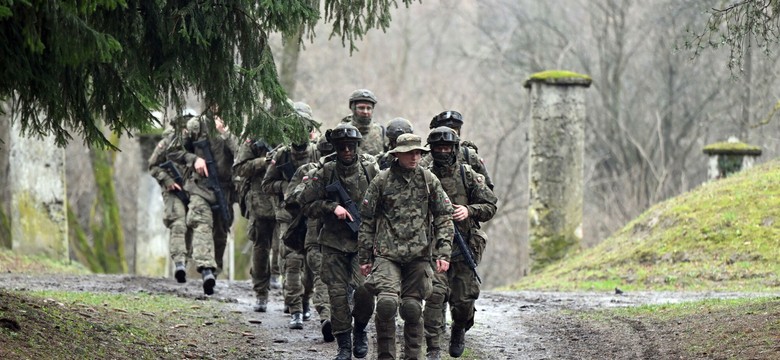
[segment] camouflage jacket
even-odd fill
[[[486,185],[493,191],[494,184],[489,174],[483,159],[478,153],[475,145],[468,141],[463,141],[460,146],[460,150],[458,154],[457,162],[469,165],[476,172],[484,176]],[[422,158],[421,165],[425,167],[430,167],[433,161],[432,156],[429,152]]]
[[[238,151],[238,139],[228,131],[220,135],[214,127],[214,121],[206,115],[190,118],[187,124],[187,135],[183,137],[183,149],[172,154],[168,157],[179,164],[186,165],[189,170],[189,177],[185,184],[185,189],[192,195],[197,195],[202,197],[211,204],[217,204],[216,197],[210,188],[208,179],[194,171],[194,165],[197,158],[205,159],[204,151],[193,144],[208,139],[209,148],[219,173],[210,175],[218,178],[228,204],[232,204],[235,200],[235,193],[232,178],[232,168],[235,155]]]
[[[468,219],[456,223],[457,228],[469,245],[476,261],[480,260],[486,244],[487,236],[479,227],[479,222],[489,221],[496,213],[498,200],[486,184],[483,176],[472,169],[469,165],[458,163],[448,166],[431,166],[430,170],[437,176],[453,204],[466,206],[469,213]],[[458,247],[453,244],[452,261],[465,261]]]
[[[359,154],[359,160],[350,166],[342,166],[335,160],[327,162],[319,169],[305,182],[305,186],[299,197],[299,201],[306,216],[310,219],[319,219],[322,223],[322,229],[319,236],[320,244],[345,252],[352,253],[357,252],[357,238],[349,228],[344,220],[337,219],[334,212],[339,203],[327,193],[325,187],[334,181],[339,180],[352,201],[357,205],[361,200],[371,181],[379,171],[374,157],[367,154]]]
[[[387,152],[384,152],[378,156],[377,157],[377,162],[379,166],[380,170],[389,169],[395,159],[394,155]]]
[[[294,152],[291,146],[285,146],[277,149],[269,165],[261,186],[263,192],[275,196],[278,200],[280,206],[276,208],[276,219],[279,221],[290,222],[293,216],[282,207],[285,191],[293,178],[297,169],[301,166],[317,160],[319,156],[315,144],[309,143],[306,151]]]
[[[373,263],[373,257],[382,257],[398,263],[407,263],[414,260],[431,258],[449,260],[453,233],[452,215],[453,207],[438,178],[427,170],[420,167],[412,170],[404,169],[395,162],[390,168],[381,172],[370,185],[362,202],[360,210],[362,221],[358,238],[359,246],[359,264]],[[434,226],[432,237],[426,236],[430,225]]]
[[[233,169],[234,175],[240,178],[240,183],[238,191],[239,203],[242,210],[242,215],[249,219],[258,218],[262,218],[266,219],[275,217],[275,208],[277,204],[277,198],[262,191],[261,184],[270,163],[270,157],[273,153],[269,149],[263,146],[258,146],[260,143],[247,139],[240,147],[238,153]]]
[[[373,121],[369,126],[362,126],[352,121],[352,115],[342,118],[342,123],[349,123],[356,127],[361,133],[362,139],[360,145],[360,150],[364,153],[376,156],[388,149],[388,142],[385,127]]]
[[[180,141],[173,129],[167,129],[162,133],[162,138],[158,143],[148,161],[148,168],[151,176],[157,180],[163,191],[167,191],[167,188],[175,183],[173,174],[159,166],[169,160],[167,155],[180,149]],[[174,166],[178,171],[183,181],[190,175],[186,172],[187,168],[175,162]]]
[[[323,166],[325,158],[320,158],[319,161],[306,164],[299,167],[287,187],[285,191],[284,199],[285,209],[290,213],[291,217],[298,216],[297,212],[301,211],[299,198],[305,187],[307,182],[315,173],[319,169]],[[305,246],[314,245],[319,245],[318,235],[321,228],[321,222],[317,219],[306,219],[307,229],[305,237]]]

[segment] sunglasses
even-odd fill
[[[346,151],[348,150],[352,152],[356,152],[357,144],[355,143],[349,142],[351,143],[342,143],[335,145],[335,149],[340,152]]]

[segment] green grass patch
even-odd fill
[[[522,279],[507,288],[512,289],[578,290],[607,290],[616,287],[626,290],[702,290],[729,291],[777,291],[780,284],[780,227],[776,223],[780,221],[780,169],[780,162],[773,161],[718,181],[707,183],[689,192],[655,205],[631,222],[595,247],[581,251]]]
[[[77,275],[92,274],[89,270],[80,263],[71,261],[68,262],[56,260],[42,256],[26,256],[14,253],[11,249],[0,249],[0,272],[7,273],[39,274],[44,273],[52,273]]]

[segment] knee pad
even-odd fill
[[[395,317],[398,306],[397,297],[393,296],[388,296],[381,294],[378,297],[375,310],[377,319],[387,321],[391,320]]]
[[[401,317],[405,322],[412,323],[417,323],[420,321],[422,314],[422,305],[421,301],[414,299],[403,299],[399,312]]]

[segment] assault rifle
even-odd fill
[[[358,209],[356,205],[349,196],[339,180],[337,179],[325,187],[326,192],[335,200],[349,212],[353,220],[345,219],[346,224],[355,235],[358,233],[361,220],[359,214]]]
[[[466,261],[468,266],[472,269],[479,283],[482,283],[481,279],[476,270],[477,266],[470,248],[469,248],[462,235],[458,229],[457,225],[453,222],[454,232],[454,239],[461,253],[464,257]]]
[[[174,182],[183,188],[184,184],[184,181],[180,173],[172,161],[168,160],[158,166],[167,171],[173,178]],[[181,190],[173,190],[172,193],[181,200],[185,207],[187,207],[189,203],[189,196],[185,191]]]
[[[269,145],[269,144],[262,140],[257,140],[253,142],[252,142],[250,146],[252,151],[255,155],[259,155],[264,150],[266,154],[272,152],[274,148]]]
[[[212,210],[216,210],[220,213],[223,220],[224,231],[229,232],[230,226],[232,225],[233,219],[228,207],[229,206],[227,202],[218,177],[218,170],[210,149],[210,144],[208,139],[192,142],[194,147],[201,150],[205,158],[208,173],[209,187],[215,195],[217,201],[217,205],[212,206]]]

